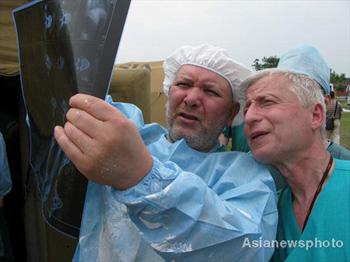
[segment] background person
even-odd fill
[[[331,154],[334,158],[350,160],[350,150],[339,144],[335,142],[328,139],[328,134],[327,135],[325,140],[325,144],[327,149]],[[330,104],[331,96],[329,95],[325,95],[326,102],[326,106]],[[339,124],[340,126],[340,121]],[[328,133],[328,131],[326,132]]]
[[[195,47],[186,46],[178,49],[164,61],[164,92],[169,96],[167,107],[168,130],[157,124],[144,125],[140,111],[133,105],[121,103],[107,103],[97,98],[81,94],[72,97],[65,127],[55,127],[56,140],[81,173],[90,180],[86,197],[79,241],[74,261],[159,261],[168,260],[191,261],[268,261],[274,251],[270,248],[242,248],[245,240],[274,240],[277,220],[274,183],[266,168],[255,161],[251,155],[235,152],[222,152],[218,137],[225,126],[230,126],[239,109],[237,101],[239,84],[251,73],[248,69],[231,59],[223,49],[203,45]]]
[[[10,261],[11,257],[12,249],[9,235],[7,225],[3,208],[5,203],[4,198],[11,190],[12,184],[10,172],[7,157],[5,141],[4,140],[1,131],[0,134],[0,261]]]
[[[341,104],[336,100],[334,91],[330,91],[330,100],[328,105],[327,106],[326,118],[329,119],[333,119],[333,129],[327,129],[327,138],[331,141],[335,143],[340,144],[340,123],[341,115],[343,110]]]
[[[231,141],[230,150],[235,151],[245,152],[249,152],[250,151],[246,138],[244,134],[244,125],[242,122],[241,124],[233,125],[224,129],[223,133],[220,137],[220,140],[223,145],[227,146],[229,143],[229,141]]]
[[[282,240],[289,240],[298,241],[304,245],[291,246],[277,248],[272,260],[277,261],[347,261],[350,257],[350,227],[349,223],[350,215],[350,161],[334,159],[324,147],[325,125],[325,114],[326,110],[325,101],[320,85],[324,87],[329,87],[329,68],[317,50],[309,45],[302,45],[288,51],[281,58],[277,69],[264,70],[247,79],[242,85],[245,90],[247,100],[245,108],[245,133],[253,155],[258,161],[275,166],[289,184],[281,191],[278,203],[279,217],[277,239],[280,244]],[[340,247],[328,247],[332,239],[336,240]],[[304,244],[308,241],[313,241],[313,246],[307,249]],[[324,245],[318,243],[316,247],[315,239],[320,240]]]

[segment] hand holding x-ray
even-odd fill
[[[67,121],[63,127],[55,126],[55,137],[58,143],[65,153],[72,161],[80,172],[89,179],[97,183],[109,185],[121,190],[126,189],[134,185],[144,177],[148,173],[152,166],[152,157],[145,146],[137,128],[133,122],[127,119],[124,115],[111,105],[100,99],[89,95],[77,94],[70,99],[69,103],[71,107],[67,113]]]

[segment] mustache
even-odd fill
[[[198,120],[202,120],[203,118],[202,116],[196,113],[192,112],[189,110],[183,107],[179,107],[173,112],[172,117],[174,118],[179,115],[184,117],[193,119]]]

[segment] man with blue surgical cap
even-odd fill
[[[326,63],[317,50],[311,47],[308,47],[304,45],[291,50],[282,56],[278,64],[278,68],[296,71],[306,74],[317,82],[322,91],[325,98],[325,102],[327,106],[331,103],[330,88],[330,70]],[[226,137],[232,137],[232,150],[247,152],[250,151],[246,138],[243,132],[243,126],[236,124],[233,128],[234,131],[231,134],[225,132]],[[325,142],[324,141],[325,146],[332,156],[338,159],[343,159],[350,160],[350,151],[344,147],[327,139],[327,136],[324,136]],[[320,68],[319,71],[315,71],[312,67],[318,67],[319,64]],[[224,144],[228,144],[228,139],[223,138]],[[226,132],[230,129],[225,129]]]
[[[280,60],[278,68],[262,70],[245,80],[242,85],[246,95],[246,104],[244,110],[245,133],[253,156],[260,162],[271,165],[279,171],[288,184],[281,190],[278,203],[279,220],[278,225],[276,250],[272,261],[348,261],[350,257],[350,161],[336,159],[325,149],[325,118],[326,108],[324,94],[329,92],[329,68],[319,53],[314,47],[307,45],[301,45],[283,54]]]
[[[251,73],[248,69],[231,59],[223,49],[207,45],[181,47],[164,61],[164,91],[169,97],[167,107],[168,130],[157,124],[144,125],[140,111],[134,105],[112,102],[109,98],[107,103],[97,98],[81,94],[73,96],[70,100],[71,109],[67,113],[67,122],[64,127],[55,127],[55,137],[60,146],[84,176],[90,180],[86,197],[78,246],[73,261],[257,261],[268,261],[274,249],[261,246],[250,248],[252,240],[274,240],[276,231],[277,217],[274,183],[265,167],[257,163],[250,155],[236,152],[223,152],[217,139],[224,126],[229,126],[240,108],[237,101],[240,96],[238,85]]]
[[[280,60],[277,68],[289,70],[300,73],[308,75],[312,79],[316,81],[320,86],[322,90],[325,100],[326,106],[331,103],[330,89],[330,69],[325,61],[317,50],[311,46],[305,45],[302,45],[290,50],[283,55]],[[325,135],[325,145],[327,149],[331,154],[334,158],[350,160],[350,151],[344,147],[327,139],[326,132]]]

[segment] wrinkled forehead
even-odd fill
[[[245,91],[246,97],[247,99],[251,99],[258,96],[261,96],[269,94],[272,95],[293,95],[293,93],[291,89],[292,82],[288,79],[288,77],[282,74],[269,74],[257,79],[248,86],[247,87]]]
[[[175,76],[175,80],[181,78],[187,78],[190,80],[197,81],[201,81],[205,82],[205,81],[214,83],[225,88],[231,89],[229,81],[223,76],[219,73],[209,68],[198,65],[188,64],[183,64],[185,65],[181,65]]]

